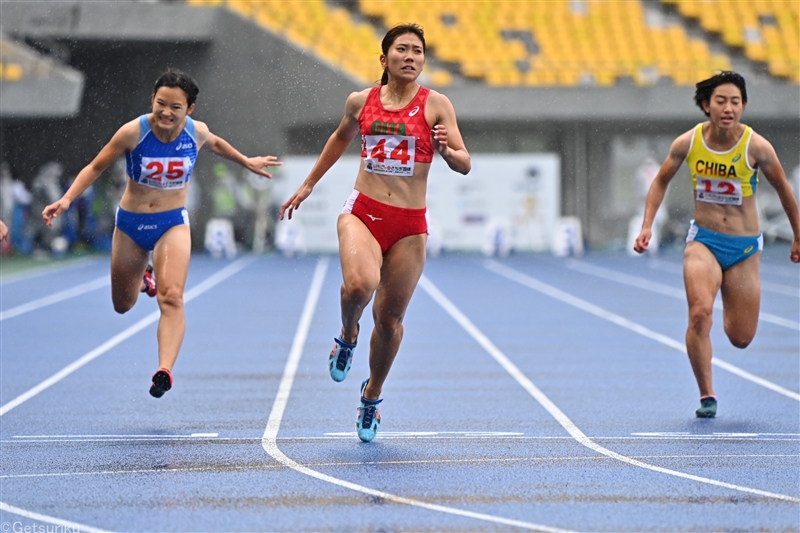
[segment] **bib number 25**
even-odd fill
[[[142,158],[142,175],[141,182],[150,186],[168,188],[181,188],[185,183],[186,177],[191,169],[191,161],[187,158]]]

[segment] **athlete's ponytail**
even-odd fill
[[[390,48],[398,37],[410,33],[416,35],[422,42],[423,53],[425,52],[426,46],[423,28],[415,23],[407,23],[405,24],[399,24],[390,29],[383,38],[381,45],[383,55],[387,56]],[[381,79],[380,85],[388,85],[388,71],[385,67]]]

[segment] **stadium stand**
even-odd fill
[[[770,74],[800,83],[800,40],[798,36],[800,25],[800,3],[795,1],[771,0],[661,0],[666,4],[672,4],[681,15],[689,19],[696,19],[703,29],[719,35],[727,45],[741,48],[748,59],[767,63]]]
[[[41,54],[22,43],[13,40],[4,34],[0,34],[0,105],[0,118],[19,117],[48,116],[73,116],[78,110],[84,82],[84,77],[80,72]]]
[[[492,86],[612,86],[627,78],[638,86],[651,86],[665,79],[679,86],[688,86],[720,69],[732,69],[728,55],[712,53],[705,39],[689,37],[684,25],[650,16],[642,0],[623,1],[554,0],[545,2],[522,2],[511,0],[472,1],[442,0],[426,2],[422,10],[416,0],[359,0],[354,4],[360,17],[343,7],[332,6],[324,0],[290,2],[271,0],[186,0],[193,5],[226,6],[342,70],[361,83],[373,83],[380,75],[377,58],[382,30],[374,26],[390,27],[409,20],[409,12],[425,29],[432,55],[456,73]],[[662,5],[672,5],[683,18],[696,19],[704,30],[718,34],[726,45],[741,48],[748,59],[767,63],[771,75],[800,82],[800,44],[798,40],[798,3],[781,0],[661,0]],[[441,87],[453,84],[453,74],[446,68],[429,68],[422,82]]]
[[[291,2],[268,0],[186,0],[191,5],[225,5],[240,14],[252,19],[265,28],[284,37],[298,47],[343,70],[361,83],[371,84],[381,77],[379,61],[381,38],[372,24],[355,20],[346,8],[329,6],[324,0],[308,0],[300,2]],[[422,81],[433,86],[445,86],[451,83],[452,75],[444,69],[429,69]]]
[[[638,1],[606,1],[556,0],[545,2],[517,2],[509,0],[467,2],[449,1],[427,2],[424,10],[415,9],[412,0],[359,0],[359,7],[364,14],[380,19],[386,27],[406,20],[409,12],[414,12],[416,20],[426,28],[430,45],[439,60],[454,62],[464,76],[484,80],[491,86],[570,86],[585,85],[608,86],[616,84],[622,78],[630,78],[638,86],[652,85],[662,77],[669,77],[676,85],[690,85],[719,69],[730,69],[730,61],[725,55],[711,54],[705,41],[689,38],[681,25],[663,25],[656,21],[649,22],[642,3]]]

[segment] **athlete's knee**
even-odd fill
[[[135,300],[116,298],[112,299],[114,309],[116,313],[120,314],[124,314],[132,309],[135,303]]]
[[[691,306],[689,313],[689,329],[697,334],[706,335],[710,332],[713,320],[713,306],[699,304]]]
[[[364,277],[356,277],[352,279],[347,280],[343,283],[341,292],[343,300],[362,303],[367,302],[371,299],[376,286]]]
[[[742,331],[741,329],[735,331],[726,329],[726,334],[731,344],[735,347],[742,349],[747,348],[754,338],[755,332]]]
[[[374,316],[375,330],[378,335],[384,338],[392,338],[397,332],[402,330],[402,315],[386,314],[375,314]]]
[[[183,308],[184,301],[183,298],[183,293],[181,289],[177,287],[173,288],[169,287],[159,287],[157,298],[159,306],[162,310],[167,309],[171,309],[178,310]]]

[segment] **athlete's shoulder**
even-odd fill
[[[112,139],[112,141],[129,150],[133,149],[139,144],[141,133],[141,123],[142,117],[140,116],[122,125],[117,131]]]
[[[695,133],[697,126],[696,126],[691,129],[678,136],[673,142],[670,151],[670,155],[673,157],[682,159],[687,157],[692,147]]]
[[[774,147],[772,145],[766,138],[751,129],[751,137],[749,141],[748,153],[758,161],[775,153]]]
[[[365,105],[368,97],[373,88],[367,88],[360,91],[352,92],[347,98],[345,107],[347,115],[358,116]]]

